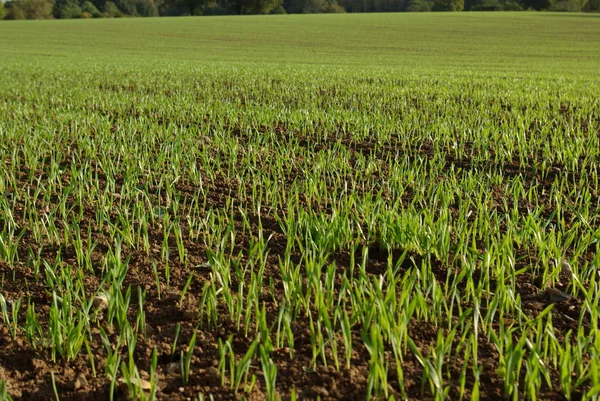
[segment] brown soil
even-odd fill
[[[151,254],[124,246],[122,258],[129,258],[129,269],[125,284],[146,291],[146,336],[137,338],[136,362],[143,378],[148,378],[152,350],[156,348],[158,354],[159,388],[157,400],[179,400],[198,399],[198,394],[212,395],[214,399],[238,399],[261,400],[267,398],[261,367],[254,363],[250,372],[258,377],[252,391],[234,393],[226,379],[224,387],[216,369],[218,360],[217,341],[234,334],[234,349],[238,357],[243,357],[254,337],[244,337],[244,327],[239,331],[223,307],[217,326],[200,328],[193,356],[190,383],[184,384],[178,369],[172,363],[178,363],[180,351],[185,349],[198,322],[196,310],[199,302],[195,294],[200,294],[204,284],[209,278],[206,271],[183,266],[179,263],[174,239],[171,245],[171,289],[162,281],[162,297],[159,301],[152,268],[152,263],[160,263],[162,232],[159,227],[151,227]],[[9,327],[2,325],[0,329],[0,378],[6,380],[8,392],[17,400],[55,400],[51,372],[54,373],[56,389],[62,400],[108,400],[110,384],[103,373],[107,354],[97,328],[92,330],[91,350],[97,374],[93,375],[88,354],[84,348],[74,362],[52,361],[48,349],[30,346],[21,330],[13,340]],[[299,320],[294,323],[295,349],[292,359],[288,349],[279,349],[272,359],[278,368],[277,389],[283,399],[289,399],[290,389],[295,388],[299,399],[360,400],[365,398],[370,357],[362,342],[358,329],[354,331],[354,352],[350,369],[345,368],[342,362],[339,370],[331,363],[326,366],[319,361],[315,369],[309,368],[312,356],[308,322]],[[4,262],[0,262],[4,298],[30,297],[41,317],[47,316],[52,300],[41,278],[37,278],[26,262],[29,249],[36,253],[40,249],[45,260],[51,263],[59,255],[66,266],[76,266],[75,250],[55,245],[35,243],[30,232],[25,233],[19,244],[19,261],[13,269]],[[262,299],[273,322],[277,312],[277,297],[282,292],[277,262],[285,247],[286,239],[272,213],[267,210],[260,219],[266,236],[272,235],[266,275],[273,279],[274,294],[264,287]],[[394,143],[356,142],[342,135],[337,141],[316,144],[279,126],[273,129],[285,140],[291,140],[316,152],[337,146],[384,161],[399,153]],[[563,166],[554,166],[551,174],[542,178],[538,173],[519,167],[519,160],[502,165],[457,159],[448,152],[446,158],[448,168],[501,170],[508,176],[521,174],[532,185],[538,185],[540,194],[552,185],[556,174],[562,174]],[[482,337],[479,344],[480,380],[480,399],[496,400],[503,398],[503,381],[497,374],[498,362],[496,349]],[[552,302],[531,274],[524,274],[517,277],[518,291],[529,313],[535,315]],[[427,385],[421,385],[422,368],[410,351],[404,362],[405,387],[410,399],[434,399]],[[576,327],[582,300],[571,299],[555,303],[553,321],[560,337]],[[81,232],[91,231],[93,241],[99,243],[93,253],[93,265],[99,265],[112,243],[95,223],[93,205],[86,205]],[[209,200],[206,208],[222,208],[228,197],[234,197],[239,183],[229,181],[224,174],[209,184]],[[411,324],[409,334],[423,353],[437,340],[438,328],[421,322]],[[397,259],[403,250],[384,251],[372,248],[368,274],[376,275],[384,271],[390,251]],[[206,249],[184,232],[190,267],[206,263]],[[449,382],[453,384],[449,398],[458,399],[460,390],[458,382],[462,362],[458,354],[456,359],[446,361]],[[538,399],[561,400],[557,372],[552,371],[553,389],[544,388]],[[44,177],[46,171],[21,171],[16,187],[24,195],[30,187],[29,174]],[[431,144],[423,143],[418,148],[401,150],[412,157],[433,157],[436,151]],[[100,284],[100,271],[85,276],[86,290],[92,296]],[[440,282],[444,282],[451,267],[433,259],[434,273]],[[27,226],[21,195],[16,197],[15,219],[19,225]],[[178,295],[192,272],[194,277],[184,305],[178,305]],[[176,188],[183,197],[193,197],[197,190],[182,180]],[[339,268],[347,267],[351,256],[347,251],[339,251],[334,257]],[[401,268],[407,270],[420,264],[421,255],[409,254]],[[535,257],[524,250],[518,250],[520,266],[529,263]],[[400,396],[397,378],[389,376],[390,395]],[[251,237],[238,236],[237,250],[247,249]],[[182,327],[176,349],[171,348],[177,323]],[[128,399],[126,387],[118,386],[115,399]],[[489,208],[503,214],[499,191],[495,204]],[[288,180],[301,179],[299,172],[291,169]],[[240,141],[247,140],[250,134],[237,131]],[[466,387],[471,389],[474,378],[469,373]],[[21,307],[20,321],[25,322],[25,308]],[[57,206],[54,199],[46,207],[51,210]],[[255,233],[258,221],[255,215],[252,220]],[[239,214],[235,225],[242,231]],[[526,214],[528,205],[518,205]],[[593,254],[591,250],[584,256],[591,259]],[[589,188],[596,196],[598,188]],[[134,295],[132,310],[137,308]],[[583,321],[586,330],[590,323]],[[108,331],[112,339],[117,335]]]

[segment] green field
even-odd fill
[[[460,400],[596,400],[600,395],[600,252],[600,15],[535,13],[436,13],[432,14],[364,14],[1,22],[0,36],[0,400],[55,400],[363,399]]]
[[[133,19],[54,21],[29,21],[4,23],[0,26],[1,60],[9,65],[16,61],[33,62],[33,57],[52,57],[52,64],[92,62],[114,64],[134,63],[155,64],[168,68],[183,67],[232,64],[239,66],[248,64],[299,66],[328,66],[338,68],[365,68],[373,75],[375,68],[411,71],[421,75],[424,71],[460,73],[464,72],[513,74],[526,72],[597,77],[600,60],[600,14],[528,13],[424,13],[426,14],[308,15],[158,19]]]

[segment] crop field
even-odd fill
[[[600,395],[600,180],[600,15],[532,13],[459,13],[455,14],[377,14],[2,22],[0,26],[0,400],[597,400]]]

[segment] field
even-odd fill
[[[3,22],[0,30],[0,400],[305,400],[409,399],[414,400],[596,400],[600,395],[600,184],[600,15],[532,13],[458,13],[454,14],[376,14]]]

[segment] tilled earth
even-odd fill
[[[162,231],[159,226],[150,228],[151,254],[123,246],[123,259],[129,259],[125,285],[131,285],[134,296],[139,289],[146,292],[144,307],[146,318],[145,335],[139,335],[135,351],[135,358],[142,379],[148,382],[152,352],[156,349],[158,360],[158,400],[192,400],[203,394],[206,398],[262,400],[267,398],[260,364],[252,364],[250,373],[256,375],[256,384],[250,389],[231,390],[228,377],[223,382],[218,369],[218,342],[234,334],[233,349],[240,359],[253,341],[253,329],[246,338],[244,325],[239,329],[230,319],[224,306],[220,305],[217,326],[209,326],[198,321],[199,296],[206,281],[211,279],[206,264],[206,250],[202,244],[189,238],[189,232],[183,232],[189,263],[185,267],[178,261],[175,241],[171,238],[171,274],[169,287],[162,281],[160,300],[152,266],[161,257]],[[53,362],[48,348],[30,345],[21,329],[14,338],[10,326],[0,324],[0,378],[6,381],[7,391],[16,400],[51,400],[58,394],[61,400],[108,400],[111,386],[104,373],[107,354],[101,339],[99,327],[103,328],[116,344],[117,333],[100,320],[91,324],[89,352],[83,348],[75,360],[68,363],[59,359]],[[293,323],[295,349],[276,349],[272,358],[277,367],[277,390],[283,399],[290,399],[291,389],[296,388],[297,399],[358,400],[365,398],[370,356],[357,330],[353,331],[354,347],[350,368],[318,363],[315,369],[308,368],[312,357],[309,321],[298,320]],[[43,259],[50,262],[59,257],[76,274],[77,261],[74,249],[48,244],[36,244],[31,234],[26,231],[18,244],[19,259],[14,268],[1,260],[2,294],[9,303],[21,297],[30,298],[45,325],[52,299],[43,281],[37,277],[27,263],[28,252],[41,250]],[[577,327],[583,300],[561,296],[567,287],[567,282],[558,282],[555,294],[530,273],[517,276],[517,288],[526,312],[533,316],[554,303],[553,322],[559,338]],[[272,289],[266,282],[261,298],[271,319],[275,321],[282,289],[277,259],[283,254],[287,240],[273,214],[267,210],[260,221],[266,237],[270,237],[268,261],[265,276],[272,278]],[[490,400],[503,399],[503,381],[498,375],[498,352],[482,335],[479,343],[480,399]],[[97,245],[93,252],[92,263],[99,273],[85,275],[86,290],[92,298],[101,284],[101,273],[98,268],[112,244],[103,231],[95,222],[93,205],[86,205],[82,232],[90,231]],[[404,361],[404,385],[410,399],[434,399],[428,387],[422,385],[423,367],[410,352]],[[210,199],[205,208],[222,208],[229,197],[235,198],[238,182],[233,182],[224,174],[207,184]],[[521,168],[516,160],[512,165],[486,167],[491,169],[502,168],[508,176],[520,175],[540,185],[540,195],[551,185],[556,175],[561,174],[562,166],[557,166],[543,179],[534,172]],[[46,171],[20,171],[20,181],[13,186],[19,190],[12,205],[17,225],[28,226],[23,211],[23,197],[31,188],[30,173],[44,178]],[[420,321],[409,325],[409,335],[424,352],[436,341],[440,328]],[[372,245],[367,274],[375,276],[384,271],[389,257],[397,259],[404,250],[384,251]],[[384,160],[394,149],[371,143],[344,143],[343,137],[336,143],[352,151]],[[179,368],[181,351],[185,350],[196,326],[199,330],[191,362],[190,381],[184,385]],[[463,360],[445,360],[451,386],[449,398],[458,399],[460,390],[458,380]],[[539,399],[561,400],[557,371],[551,370],[553,388],[543,386]],[[446,164],[463,168],[483,168],[475,162],[447,156]],[[445,282],[449,266],[433,258],[434,273],[441,283]],[[403,271],[420,266],[423,255],[409,254],[402,266]],[[351,258],[349,251],[339,251],[333,258],[338,268],[347,267]],[[192,197],[196,189],[181,181],[176,190],[184,196]],[[237,235],[236,252],[247,249],[251,237]],[[116,399],[130,399],[126,385],[117,382]],[[390,372],[389,393],[399,397],[397,379]],[[528,264],[536,255],[528,255],[526,250],[518,250],[520,265]],[[433,157],[432,149],[423,143],[414,156]],[[182,304],[179,296],[191,272],[194,278]],[[138,307],[137,297],[133,296],[130,311],[132,320]],[[258,219],[251,215],[252,232],[258,231]],[[587,387],[582,386],[572,399],[580,398]],[[236,215],[236,226],[241,232],[242,216]],[[177,324],[181,328],[178,340],[173,349]],[[26,307],[21,307],[19,321],[24,322]],[[468,374],[466,388],[472,388],[473,376]],[[583,257],[592,260],[594,249],[590,249]],[[492,207],[502,212],[500,199]],[[589,330],[591,323],[584,320],[582,326]],[[290,182],[301,177],[290,174]],[[527,205],[522,205],[522,212],[527,214]],[[66,184],[70,179],[67,173],[63,178]],[[50,202],[48,210],[58,207]],[[390,369],[395,364],[390,357]],[[312,148],[316,152],[324,149]]]

